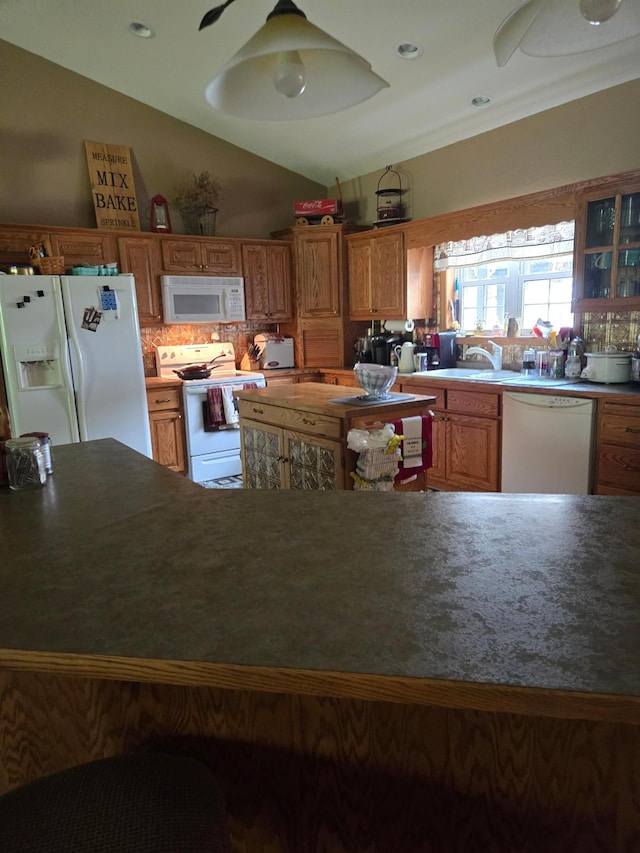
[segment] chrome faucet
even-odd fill
[[[494,370],[502,370],[502,356],[503,348],[490,339],[488,342],[493,347],[493,355],[483,348],[475,346],[468,349],[467,348],[466,355],[475,354],[481,355],[489,360]]]

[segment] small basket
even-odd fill
[[[30,262],[33,267],[37,269],[40,274],[45,275],[53,275],[64,274],[65,270],[64,256],[51,256],[32,259]]]

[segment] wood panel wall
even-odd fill
[[[233,848],[240,853],[471,853],[604,853],[631,853],[640,849],[640,728],[629,724],[561,719],[349,699],[115,681],[8,671],[0,673],[0,791],[49,773],[94,758],[148,750],[178,752],[201,758],[219,775],[226,795]]]

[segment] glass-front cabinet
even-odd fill
[[[616,307],[626,310],[640,308],[640,184],[632,187],[614,188],[605,195],[602,190],[596,198],[593,191],[583,197],[579,205],[578,226],[576,233],[576,296],[573,307],[574,311],[588,311],[609,310]]]

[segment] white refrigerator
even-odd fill
[[[134,279],[131,275],[107,276],[30,276],[0,275],[0,350],[13,437],[30,432],[47,432],[54,445],[111,437],[151,458],[152,454]]]

